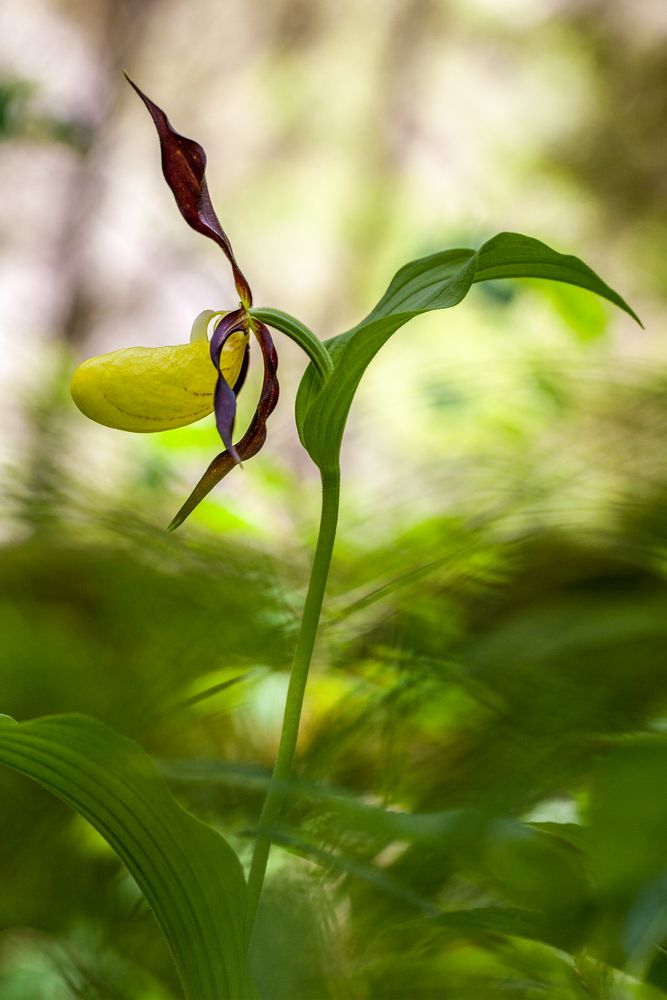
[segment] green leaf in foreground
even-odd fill
[[[411,319],[425,312],[455,306],[464,298],[474,283],[505,278],[539,278],[562,282],[589,290],[618,306],[639,322],[637,315],[626,302],[583,262],[574,256],[560,254],[538,240],[515,233],[501,233],[488,241],[477,251],[470,249],[451,249],[408,263],[398,271],[381,300],[366,318],[351,330],[325,342],[335,368],[323,386],[312,364],[307,370],[297,395],[296,416],[301,442],[321,469],[336,467],[348,412],[365,369],[390,336]]]
[[[189,1000],[252,1000],[256,995],[247,966],[244,930],[246,891],[242,868],[233,850],[219,834],[185,811],[169,793],[151,760],[137,744],[89,717],[62,714],[19,724],[0,717],[0,761],[32,778],[63,799],[95,827],[122,859],[147,899],[167,939],[179,971],[185,993]]]

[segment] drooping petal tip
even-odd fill
[[[253,320],[252,327],[262,353],[264,365],[264,377],[257,408],[248,429],[236,446],[237,454],[242,461],[251,458],[260,451],[266,439],[266,422],[278,403],[279,387],[277,376],[278,359],[270,332],[266,326],[257,320]],[[168,530],[173,530],[183,523],[190,514],[208,494],[234,467],[234,459],[226,450],[214,459],[186,501],[170,523]]]

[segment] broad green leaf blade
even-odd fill
[[[311,365],[306,372],[299,388],[296,403],[296,421],[302,443],[317,465],[322,469],[336,467],[348,412],[362,376],[369,363],[394,332],[411,319],[423,312],[453,306],[465,297],[474,279],[476,256],[472,250],[450,250],[407,264],[398,271],[382,299],[368,317],[351,330],[325,343],[334,363],[334,371],[325,385],[321,386]]]
[[[505,278],[540,278],[562,282],[589,290],[606,299],[627,313],[641,326],[640,318],[621,296],[611,288],[589,267],[575,256],[560,254],[539,240],[519,234],[507,232],[499,234],[488,241],[477,252],[478,259],[475,282]]]
[[[408,313],[416,313],[452,306],[466,295],[475,274],[475,251],[468,249],[453,249],[434,254],[408,263],[397,272],[381,300],[371,312],[354,330],[358,330],[381,318]],[[472,262],[472,269],[465,267]]]
[[[18,724],[0,717],[0,761],[38,781],[65,801],[94,826],[122,859],[147,899],[169,943],[188,1000],[253,1000],[256,995],[246,963],[246,943],[244,939],[245,883],[240,863],[228,843],[216,832],[185,811],[168,792],[149,756],[135,743],[89,717],[63,714]]]
[[[326,342],[335,370],[323,386],[311,364],[300,385],[296,406],[296,417],[301,441],[317,465],[323,469],[335,467],[338,463],[341,442],[349,409],[362,376],[371,360],[393,333],[415,316],[432,310],[449,308],[460,303],[475,282],[505,278],[543,278],[584,288],[610,301],[640,322],[636,314],[623,299],[578,258],[558,253],[540,241],[520,234],[502,233],[487,242],[477,251],[469,249],[453,249],[411,262],[398,271],[381,300],[366,318],[354,328]]]

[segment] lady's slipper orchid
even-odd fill
[[[236,261],[232,247],[212,207],[205,179],[206,155],[201,145],[175,132],[164,112],[129,81],[148,109],[158,132],[164,175],[184,219],[192,228],[214,240],[229,259],[240,301],[239,308],[228,312],[207,310],[198,316],[193,325],[189,344],[149,348],[141,347],[119,350],[84,361],[73,376],[71,388],[74,401],[84,414],[99,423],[118,429],[136,432],[162,431],[184,426],[215,411],[217,428],[226,450],[215,458],[171,526],[181,523],[217,482],[237,464],[259,452],[266,438],[266,422],[278,401],[277,356],[268,327],[248,314],[253,299],[250,288]],[[250,331],[255,335],[263,355],[264,377],[258,405],[248,430],[235,446],[233,438],[237,394],[244,381],[248,364]],[[209,343],[207,333],[210,323],[219,316]]]

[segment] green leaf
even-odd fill
[[[665,846],[667,835],[667,793],[665,783],[667,772],[667,738],[664,733],[643,733],[620,738],[597,763],[593,771],[588,812],[587,846],[591,861],[590,869],[601,916],[598,932],[598,946],[605,960],[627,968],[633,975],[646,976],[649,968],[659,956],[667,931],[667,868]]]
[[[536,239],[512,233],[501,233],[487,242],[477,251],[469,249],[452,249],[408,263],[398,271],[381,300],[368,316],[353,329],[326,342],[335,369],[324,385],[311,365],[304,376],[297,396],[296,417],[301,441],[317,465],[323,469],[337,467],[344,429],[351,404],[362,376],[369,363],[391,335],[412,318],[432,310],[449,308],[460,303],[475,282],[508,278],[544,278],[584,288],[610,301],[640,322],[637,316],[627,303],[586,265],[576,257],[560,254]]]
[[[482,934],[499,934],[536,941],[568,951],[570,947],[565,930],[551,924],[542,913],[519,908],[495,906],[485,906],[461,910],[441,912],[435,919],[435,923],[450,930],[468,934],[473,937]]]
[[[421,895],[396,879],[386,871],[358,858],[327,850],[282,831],[274,832],[274,842],[282,844],[294,852],[328,868],[367,883],[377,891],[419,911],[433,924],[472,938],[485,934],[500,934],[537,941],[566,950],[573,947],[572,929],[569,925],[563,926],[544,912],[526,908],[499,906],[485,906],[459,910],[444,911],[430,898]]]
[[[104,837],[126,865],[148,901],[166,937],[179,970],[187,1000],[250,1000],[256,996],[246,962],[245,919],[245,883],[239,859],[221,836],[180,807],[161,780],[152,761],[137,744],[89,717],[74,715],[47,717],[19,724],[5,718],[0,719],[0,761],[38,781],[81,814]]]
[[[620,741],[598,765],[594,773],[591,794],[588,839],[594,875],[599,891],[605,899],[632,900],[636,894],[654,881],[663,877],[667,868],[665,845],[667,837],[667,789],[664,782],[667,771],[667,737],[661,733],[627,737]]]

